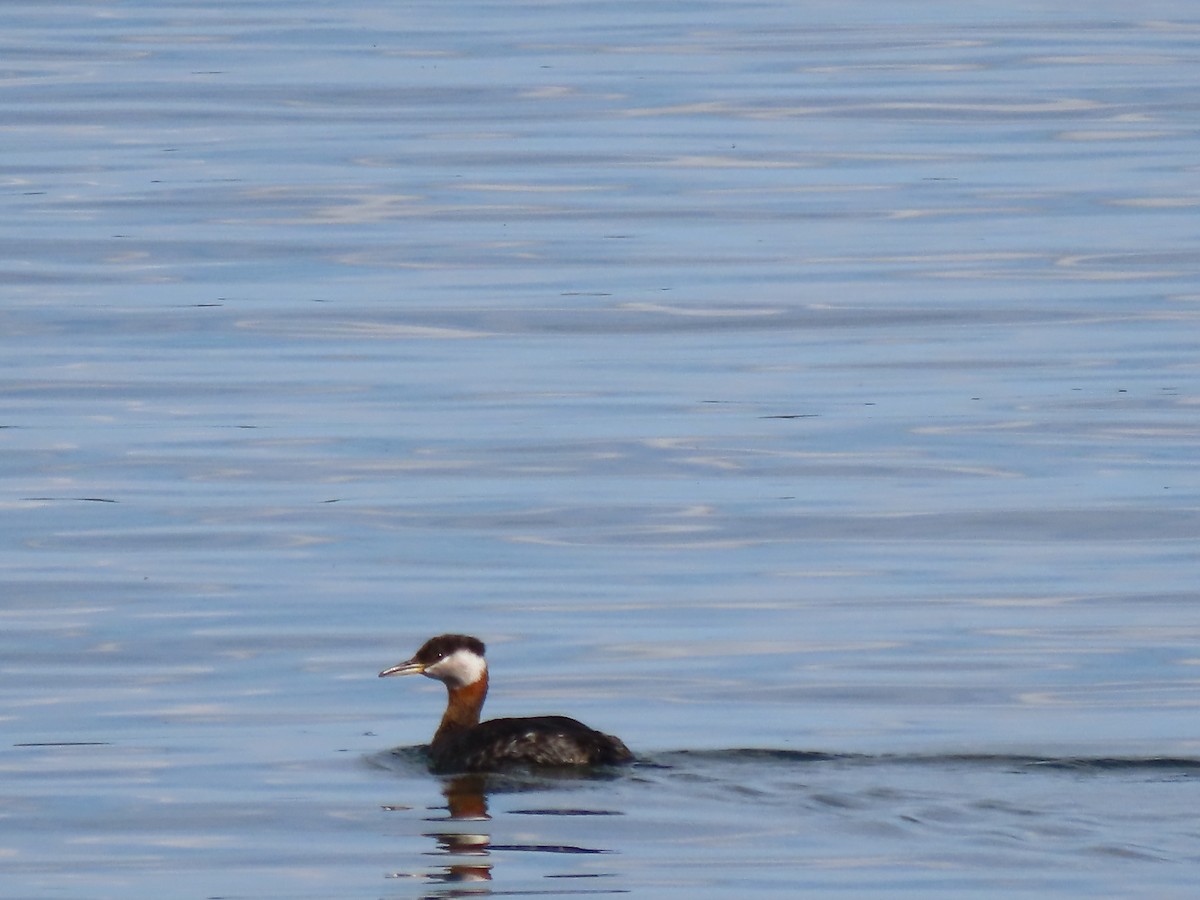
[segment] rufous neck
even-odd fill
[[[479,723],[481,712],[488,689],[488,675],[485,669],[481,677],[471,684],[460,686],[448,686],[448,705],[433,739],[435,744],[440,740],[460,731],[471,728]]]

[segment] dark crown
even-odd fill
[[[485,651],[485,644],[475,637],[458,634],[447,634],[435,637],[425,642],[415,655],[414,659],[426,665],[430,665],[458,650],[466,650],[483,658]]]

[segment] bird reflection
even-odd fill
[[[554,779],[498,776],[494,773],[469,773],[446,778],[442,782],[442,793],[446,800],[445,815],[425,819],[441,826],[422,835],[435,841],[435,848],[425,855],[441,858],[446,864],[427,869],[423,874],[427,884],[441,885],[423,896],[428,900],[478,896],[492,893],[494,865],[507,851],[541,854],[604,854],[612,851],[563,843],[495,843],[492,839],[492,817],[489,813],[488,794],[539,793],[554,785]],[[618,812],[576,807],[539,806],[527,809],[511,810],[504,815],[532,815],[540,817],[622,815]],[[591,871],[586,873],[546,873],[545,878],[612,878],[612,873]],[[573,894],[621,893],[615,889],[593,888],[586,890],[571,890]]]
[[[463,821],[483,823],[490,821],[487,804],[485,775],[479,774],[465,774],[448,779],[443,786],[443,795],[447,798],[448,821]],[[437,842],[437,853],[463,857],[488,857],[491,842],[490,833],[481,830],[472,832],[444,831],[426,833]],[[429,873],[430,880],[439,883],[458,883],[491,881],[492,866],[490,862],[472,861],[455,863]]]

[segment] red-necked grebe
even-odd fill
[[[448,705],[429,747],[430,767],[437,772],[484,772],[519,766],[552,767],[609,765],[631,762],[634,756],[620,739],[592,729],[574,719],[561,716],[547,716],[496,719],[480,723],[480,714],[489,686],[484,644],[474,637],[450,634],[429,639],[410,660],[380,671],[379,677],[420,674],[443,682],[448,690]]]

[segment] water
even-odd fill
[[[283,4],[9,4],[0,49],[0,241],[1,670],[0,868],[9,897],[385,897],[626,892],[651,897],[986,894],[1192,896],[1200,847],[1197,825],[1200,478],[1195,84],[1200,26],[1188,4],[972,5],[597,3]],[[643,763],[606,779],[495,779],[465,786],[427,774],[409,748],[428,740],[441,708],[439,685],[374,678],[433,634],[454,629],[486,638],[493,667],[492,715],[565,712],[626,739]]]

